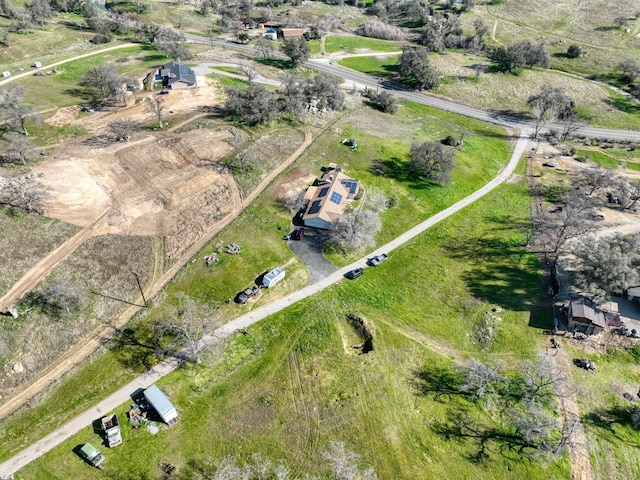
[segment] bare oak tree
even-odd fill
[[[27,119],[33,116],[35,111],[33,105],[24,102],[24,88],[17,83],[13,83],[8,86],[0,90],[0,122],[3,122],[2,128],[6,132],[8,131],[21,132],[25,135],[29,135],[26,126]]]
[[[499,362],[487,364],[475,359],[470,359],[465,366],[461,368],[464,375],[464,379],[460,387],[462,391],[470,394],[472,398],[481,399],[495,394],[499,386],[506,386],[508,383],[508,378],[500,372],[504,367],[504,362]]]
[[[4,205],[13,210],[40,213],[44,211],[44,203],[49,197],[48,189],[38,180],[38,176],[34,174],[25,174],[6,178],[0,176],[0,205]]]
[[[594,202],[590,197],[571,192],[564,195],[553,210],[543,209],[533,220],[533,228],[547,250],[553,253],[557,253],[571,240],[596,229],[598,225],[594,218]]]
[[[5,156],[3,158],[8,162],[19,162],[26,166],[26,161],[32,158],[35,153],[35,148],[30,137],[13,132],[8,132],[4,137],[7,142],[7,148]]]
[[[363,470],[358,464],[359,456],[355,453],[346,449],[344,442],[331,442],[328,448],[323,451],[322,456],[331,464],[334,480],[377,480],[377,476],[373,468],[369,467]]]
[[[381,221],[378,213],[370,210],[355,210],[344,214],[339,222],[330,233],[330,240],[332,244],[342,251],[347,252],[357,251],[375,245],[375,236],[381,229]]]
[[[177,297],[178,302],[173,312],[157,323],[155,327],[162,335],[172,337],[173,340],[168,349],[175,352],[179,346],[187,360],[196,364],[201,363],[202,355],[204,346],[203,337],[214,330],[219,324],[217,311],[218,306],[210,303],[205,305],[196,303],[192,298],[180,293]]]
[[[573,270],[576,284],[584,291],[598,298],[604,299],[614,295],[626,296],[629,288],[640,286],[640,236],[615,234],[598,238],[594,236],[588,236],[580,239],[572,249],[573,260],[570,264]]]

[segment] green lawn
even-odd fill
[[[330,36],[332,35],[323,38],[324,46],[324,54],[341,53],[348,53],[353,54],[375,52],[394,52],[402,50],[402,42],[391,41],[359,36]],[[322,53],[321,41],[311,41],[310,44],[312,54]]]
[[[391,76],[399,71],[399,67],[398,63],[399,57],[398,55],[391,55],[382,57],[371,56],[346,58],[339,61],[338,63],[343,66],[372,75],[381,76]]]

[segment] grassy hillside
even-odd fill
[[[451,357],[503,358],[510,362],[535,355],[539,343],[529,325],[536,317],[539,264],[519,247],[524,234],[512,226],[528,219],[529,204],[524,179],[503,187],[393,254],[387,263],[354,282],[343,282],[250,328],[246,335],[235,336],[222,356],[209,360],[205,368],[181,370],[161,383],[181,412],[177,425],[153,437],[142,431],[124,429],[125,445],[105,452],[108,458],[105,468],[111,478],[160,477],[159,464],[166,462],[176,465],[183,479],[232,453],[245,460],[252,452],[283,462],[299,477],[306,471],[329,479],[329,469],[321,454],[331,441],[344,441],[348,449],[360,454],[363,464],[373,466],[380,478],[488,478],[570,478],[567,460],[552,461],[527,459],[498,439],[485,443],[486,459],[478,463],[471,461],[483,449],[477,439],[447,433],[460,415],[480,427],[503,428],[505,422],[499,412],[456,395],[440,395],[422,380],[452,367]],[[93,428],[88,428],[24,470],[19,478],[98,478],[105,474],[85,465],[71,450],[85,441],[101,443]],[[481,353],[472,336],[475,317],[497,303],[506,310],[493,349]],[[354,312],[368,319],[375,331],[373,352],[359,355],[350,347],[355,336],[344,316]],[[484,254],[471,254],[480,247]],[[126,404],[117,411],[123,415]]]

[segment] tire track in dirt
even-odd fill
[[[0,405],[0,420],[54,383],[63,375],[88,357],[113,335],[114,328],[119,328],[126,324],[142,307],[143,300],[140,298],[135,301],[140,305],[133,305],[125,310],[111,325],[98,327],[85,341],[68,351],[49,369],[33,382]],[[241,191],[236,181],[229,182],[234,208],[226,217],[212,225],[166,272],[145,289],[145,298],[150,300],[164,288],[192,257],[207,244],[210,239],[239,216],[242,212],[281,172],[287,168],[311,145],[313,138],[311,132],[306,132],[304,140],[300,147],[262,181],[249,196],[243,199]],[[6,304],[5,299],[13,298],[21,292],[23,297],[37,285],[54,267],[74,251],[90,236],[100,230],[108,212],[104,212],[91,226],[87,227],[56,249],[25,275],[0,301],[0,307]],[[154,276],[158,268],[154,265]]]

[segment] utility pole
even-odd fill
[[[146,307],[148,306],[147,303],[143,290],[140,283],[139,277],[139,273],[135,272],[137,271],[132,270],[132,272],[134,275],[136,279],[137,284],[143,300],[145,308]]]

